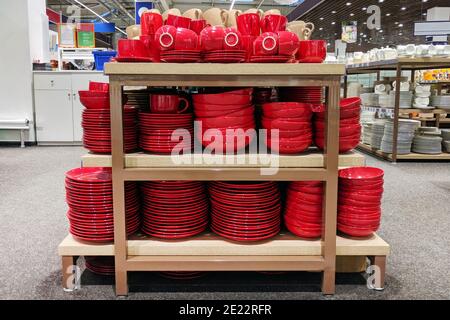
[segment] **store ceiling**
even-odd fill
[[[314,23],[316,27],[313,37],[317,39],[327,39],[330,43],[330,50],[334,49],[334,40],[341,38],[341,23],[344,21],[358,21],[358,40],[357,44],[349,45],[347,52],[360,51],[364,51],[377,47],[391,45],[414,43],[424,43],[424,37],[414,37],[414,22],[426,20],[426,14],[428,9],[435,7],[450,7],[450,0],[381,0],[326,0],[322,4],[301,17],[300,20],[310,21]],[[369,30],[365,23],[370,15],[362,8],[366,8],[371,5],[376,5],[380,7],[381,11],[381,30]]]

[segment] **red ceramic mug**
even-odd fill
[[[285,16],[281,15],[266,15],[261,21],[260,25],[261,29],[261,32],[271,32],[286,31],[287,19]]]
[[[144,12],[141,16],[141,35],[154,35],[158,29],[162,26],[163,26],[163,19],[161,15],[157,13],[149,12]]]
[[[156,41],[162,50],[166,51],[169,50],[194,50],[198,48],[198,38],[197,34],[193,31],[189,29],[183,28],[177,28],[173,26],[165,25],[157,30],[155,37]]]
[[[200,41],[202,50],[206,51],[221,50],[223,49],[223,46],[224,38],[226,34],[225,30],[226,29],[221,26],[210,26],[212,27],[207,27],[202,30],[200,34]]]
[[[260,17],[258,14],[252,13],[246,13],[240,15],[236,18],[237,26],[238,31],[243,35],[248,35],[259,36],[260,34]]]
[[[225,33],[223,41],[223,49],[226,50],[240,50],[242,47],[242,43],[241,36],[240,32],[235,29],[230,27],[225,29]]]
[[[118,42],[118,56],[121,57],[134,58],[138,58],[149,57],[150,55],[145,45],[141,40],[119,39]]]
[[[253,54],[257,56],[269,55],[272,56],[277,55],[279,43],[278,36],[276,33],[267,32],[260,35],[260,36],[256,38],[253,44]]]
[[[190,25],[190,30],[194,31],[196,34],[200,35],[201,31],[207,26],[207,24],[206,20],[191,20]]]
[[[170,25],[174,26],[178,28],[184,28],[189,29],[190,27],[191,19],[186,17],[173,15],[169,14],[166,21],[166,25]]]
[[[179,96],[175,94],[151,94],[150,97],[150,109],[151,113],[176,114],[185,112],[189,107],[189,101],[185,98]]]
[[[297,55],[297,59],[302,63],[322,63],[326,59],[327,49],[327,42],[324,40],[301,40],[300,43],[299,50]]]
[[[280,31],[276,34],[278,34],[278,39],[279,43],[278,54],[280,55],[284,55],[288,56],[295,55],[299,49],[300,41],[297,35],[294,33],[287,31]]]

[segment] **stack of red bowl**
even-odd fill
[[[202,182],[186,181],[152,181],[141,183],[141,193],[143,201],[143,224],[142,231],[147,234],[155,237],[167,239],[175,239],[191,237],[202,232],[207,228],[209,207],[206,191]]]
[[[77,168],[67,172],[65,181],[66,191],[66,200],[70,209],[67,214],[70,224],[70,231],[73,236],[79,240],[97,242],[106,242],[113,241],[114,237],[113,205],[112,186],[112,173],[111,168],[94,167],[90,168]],[[125,187],[125,199],[127,230],[127,234],[135,233],[139,228],[140,224],[138,191],[136,183],[128,182]]]
[[[111,130],[110,109],[85,109],[82,114],[83,140],[84,147],[90,151],[96,153],[111,153]],[[137,118],[138,110],[136,107],[126,106],[124,108],[123,125],[124,149],[127,153],[135,151],[138,147]]]
[[[323,100],[323,87],[290,87],[288,88],[280,88],[280,99],[283,101],[293,101],[307,103],[311,104],[315,107],[322,104]]]
[[[236,90],[217,93],[211,93],[197,94],[193,96],[194,106],[194,110],[196,117],[196,121],[200,122],[202,130],[199,130],[197,138],[205,147],[214,145],[215,151],[220,151],[235,152],[244,149],[254,139],[254,135],[248,135],[238,131],[246,131],[250,129],[255,129],[254,108],[252,101],[252,95],[253,89],[240,89]]]
[[[309,148],[312,143],[312,129],[311,122],[312,112],[311,105],[306,103],[290,102],[275,102],[262,105],[263,115],[261,123],[263,128],[268,129],[268,134],[266,143],[269,148],[282,154],[294,154],[303,152]],[[278,135],[275,134],[274,129],[278,130]]]
[[[344,153],[354,149],[359,144],[361,133],[360,116],[361,100],[360,97],[341,99],[340,106],[340,117],[339,150],[340,153]],[[324,149],[325,133],[325,129],[326,125],[325,121],[326,111],[324,107],[315,109],[315,143],[319,149]]]
[[[85,263],[86,269],[87,269],[96,274],[106,276],[114,276],[115,274],[115,264],[114,257],[106,256],[86,256],[85,259]]]
[[[338,230],[350,236],[359,237],[366,237],[377,231],[380,225],[381,217],[381,201],[383,192],[384,176],[384,171],[378,168],[368,167],[356,167],[339,170],[339,191]]]
[[[209,190],[212,208],[212,230],[219,235],[232,240],[239,241],[259,241],[273,237],[279,233],[280,229],[280,216],[281,208],[280,193],[276,182],[218,182],[212,182],[209,186]]]
[[[193,146],[193,138],[194,133],[193,126],[193,114],[189,113],[183,114],[160,114],[145,112],[139,112],[139,124],[140,136],[139,143],[141,148],[146,151],[165,154],[169,154],[176,148],[181,148],[186,151],[190,151]]]
[[[321,236],[323,212],[322,208],[323,198],[323,182],[309,181],[311,182],[291,182],[288,189],[286,204],[284,219],[286,227],[294,234],[300,237],[307,238],[316,238]]]
[[[164,25],[156,31],[155,40],[158,44],[161,51],[160,57],[162,61],[174,63],[187,63],[200,62],[201,58],[201,51],[198,46],[198,35],[193,31],[187,28],[178,27],[178,28],[172,25]]]

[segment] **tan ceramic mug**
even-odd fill
[[[169,13],[171,15],[177,16],[181,16],[182,15],[180,10],[176,8],[172,8],[170,9],[165,11],[162,15],[164,21],[166,21],[168,17]]]
[[[228,11],[228,15],[226,23],[227,28],[228,27],[237,27],[237,23],[236,20],[239,15],[243,13],[242,12],[241,10],[232,9],[231,11]]]
[[[203,19],[205,19],[209,25],[214,26],[225,26],[225,24],[227,20],[228,15],[228,11],[224,9],[214,7],[207,10],[203,13]]]
[[[189,18],[193,20],[198,20],[202,19],[202,10],[200,9],[194,8],[189,10],[188,10],[183,13],[182,16],[185,17]]]
[[[147,10],[144,12],[154,13],[161,14],[160,10],[158,9],[149,9],[151,10]]]
[[[131,25],[126,28],[127,38],[130,39],[135,39],[135,38],[140,36],[141,34],[141,30],[140,25]]]
[[[281,11],[277,9],[270,9],[272,10],[265,11],[263,15],[263,16],[270,15],[281,15]]]
[[[260,9],[252,8],[247,10],[243,13],[255,13],[259,15],[261,19],[264,15],[264,11]]]
[[[314,30],[314,24],[312,23],[307,23],[303,21],[295,21],[288,23],[286,30],[294,33],[298,36],[300,40],[309,40]]]

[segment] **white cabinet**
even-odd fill
[[[109,82],[108,77],[100,73],[79,73],[50,72],[46,73],[34,73],[35,114],[37,137],[37,142],[41,144],[50,143],[63,144],[80,143],[82,139],[81,115],[84,108],[80,102],[78,91],[83,90],[88,90],[90,81]]]

